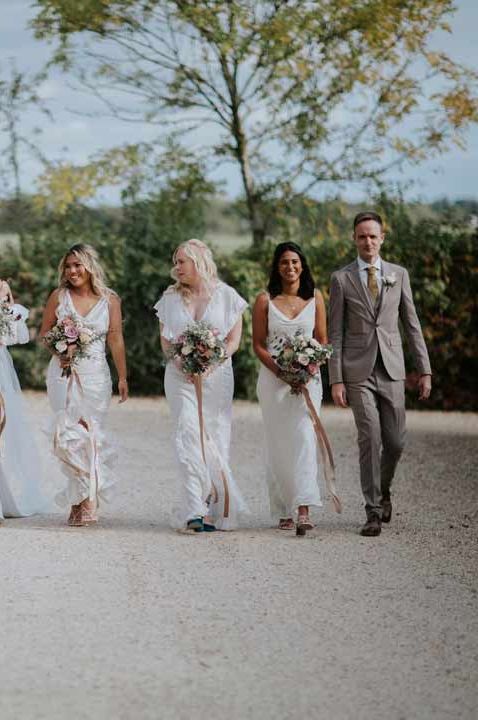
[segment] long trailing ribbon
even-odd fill
[[[342,504],[337,492],[335,482],[335,466],[332,449],[327,435],[316,410],[307,387],[303,385],[302,393],[306,402],[311,418],[316,435],[322,461],[327,488],[332,498],[334,509],[337,513],[342,513]]]
[[[6,425],[6,410],[5,401],[2,393],[0,391],[0,440]],[[0,456],[3,456],[3,446],[0,446]]]
[[[58,428],[55,433],[54,440],[54,448],[55,452],[65,464],[75,471],[79,475],[88,475],[89,481],[89,490],[88,499],[92,501],[97,500],[99,480],[99,471],[98,452],[96,440],[93,436],[92,427],[84,418],[80,418],[79,423],[87,430],[90,447],[90,461],[89,468],[84,468],[73,463],[65,451],[59,452],[60,444],[59,433]],[[68,377],[65,407],[66,412],[71,404],[73,389],[75,382],[82,397],[84,394],[80,376],[73,367]]]
[[[220,473],[224,489],[224,509],[223,514],[224,518],[228,518],[230,509],[230,495],[226,475],[224,471],[219,453],[207,434],[204,421],[203,407],[202,374],[193,375],[193,382],[195,389],[197,401],[201,448],[202,456],[204,463],[207,469],[207,463],[205,447],[208,443],[210,450],[213,454],[220,468]],[[211,477],[212,493],[213,501],[217,503],[218,497],[218,492]]]

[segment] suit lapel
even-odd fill
[[[370,294],[368,293],[363,284],[360,277],[360,273],[357,260],[355,262],[348,272],[348,275],[355,289],[363,301],[366,306],[375,318],[375,311]]]
[[[388,292],[388,290],[384,283],[384,277],[389,274],[391,271],[387,263],[382,259],[381,272],[381,290],[378,305],[377,303],[376,314],[377,316],[381,313],[386,303]]]

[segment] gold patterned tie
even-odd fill
[[[370,293],[373,299],[374,303],[376,303],[379,293],[379,291],[376,274],[378,269],[374,266],[367,267],[368,279],[367,286]]]

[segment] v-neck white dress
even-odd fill
[[[112,392],[111,376],[106,357],[106,337],[109,327],[109,306],[107,297],[102,297],[84,317],[76,311],[68,289],[60,292],[56,314],[58,319],[68,316],[78,318],[101,337],[93,341],[88,350],[88,356],[79,360],[74,367],[75,372],[68,378],[64,377],[57,356],[52,357],[47,370],[47,390],[50,404],[55,414],[53,432],[53,453],[60,461],[62,470],[67,477],[67,487],[56,498],[59,505],[76,504],[89,497],[109,500],[114,479],[112,470],[116,453],[105,433],[105,425]]]
[[[303,395],[292,395],[290,386],[278,378],[267,368],[261,364],[257,386],[257,392],[262,413],[264,425],[266,460],[266,473],[269,492],[271,512],[274,519],[294,517],[298,507],[303,505],[322,507],[319,483],[320,467],[318,460],[316,436]],[[315,324],[315,299],[312,299],[294,319],[289,319],[269,299],[268,310],[268,347],[270,348],[275,338],[282,336],[292,336],[299,330],[307,337],[312,337]],[[311,380],[307,386],[314,406],[319,414],[322,398],[322,382]]]
[[[181,499],[177,510],[173,511],[172,524],[181,528],[190,518],[210,516],[219,529],[231,529],[237,526],[239,514],[247,510],[232,474],[229,462],[234,381],[231,358],[224,363],[218,366],[203,382],[203,410],[206,433],[206,465],[203,459],[201,449],[197,401],[195,389],[170,360],[167,364],[165,375],[165,393],[174,422],[174,443],[181,480]],[[224,339],[232,329],[248,305],[234,289],[219,281],[201,319],[219,330],[219,336]],[[167,341],[174,341],[189,325],[194,322],[181,295],[170,287],[154,307],[160,321],[163,325],[162,334]],[[216,503],[211,499],[216,495]]]

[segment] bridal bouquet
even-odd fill
[[[96,333],[86,324],[77,318],[70,316],[65,316],[59,320],[45,335],[43,339],[48,348],[61,357],[68,357],[71,363],[67,367],[63,368],[62,376],[70,377],[71,373],[71,368],[79,359],[88,357],[88,348],[92,342],[103,336]]]
[[[226,354],[224,341],[219,338],[219,331],[207,323],[202,321],[198,321],[188,325],[184,331],[172,344],[172,357],[180,360],[182,365],[182,369],[185,374],[192,375],[201,375],[214,365],[224,361],[226,358]]]
[[[21,314],[16,314],[15,309],[5,300],[0,302],[0,337],[12,336],[13,332],[13,323],[21,318]]]
[[[323,345],[313,338],[306,337],[299,329],[293,336],[279,336],[272,342],[271,355],[280,369],[282,379],[298,386],[305,385],[312,379],[318,380],[320,376],[320,366],[326,362],[331,356],[333,351],[331,345]],[[299,393],[293,387],[291,392],[295,395]]]

